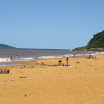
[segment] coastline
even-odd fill
[[[8,66],[9,63],[13,63],[13,62],[17,64],[17,63],[21,64],[19,62],[27,61],[31,61],[45,59],[49,59],[60,58],[58,59],[62,58],[66,58],[69,57],[70,58],[74,56],[78,56],[89,55],[97,55],[104,54],[104,52],[100,51],[80,51],[76,50],[78,51],[71,51],[67,54],[59,55],[55,54],[57,55],[45,55],[41,56],[43,55],[35,57],[31,57],[27,56],[28,57],[24,56],[26,57],[18,57],[18,59],[17,59],[13,57],[12,61],[10,56],[9,58],[8,56],[8,60],[6,56],[6,59],[5,57],[1,57],[0,60],[0,66],[2,66],[2,62],[4,64],[5,63],[6,65],[6,62]]]
[[[55,49],[57,50],[49,49],[46,50],[42,49],[0,49],[0,62],[11,62],[11,58],[12,56],[12,61],[16,61],[16,57],[18,54],[18,61],[25,61],[25,60],[27,61],[41,59],[55,58],[57,54],[57,58],[74,57],[73,56],[73,55],[77,55],[81,56],[79,55],[90,54],[99,54],[103,53],[104,55],[104,52],[92,51],[82,51],[84,50],[80,51],[65,50]]]
[[[96,55],[97,60],[91,59],[85,59],[85,56],[77,56],[69,58],[69,64],[73,66],[71,67],[67,67],[69,66],[64,67],[58,66],[58,62],[60,59],[64,63],[66,63],[66,58],[65,58],[43,59],[31,61],[17,61],[20,63],[27,63],[24,65],[20,65],[2,66],[2,68],[9,68],[11,74],[0,74],[0,90],[1,88],[0,96],[0,100],[1,104],[14,104],[18,102],[18,104],[35,104],[33,103],[40,104],[64,104],[62,103],[69,104],[94,104],[98,103],[103,104],[104,102],[104,90],[103,92],[104,84],[103,82],[104,78],[104,69],[103,71],[104,65],[104,55]]]

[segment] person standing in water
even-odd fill
[[[18,55],[16,55],[16,62],[18,58]]]
[[[56,59],[57,57],[57,52],[56,54]]]
[[[6,61],[8,62],[8,57],[6,57]]]
[[[13,57],[11,56],[10,58],[12,62],[13,58]]]

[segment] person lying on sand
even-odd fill
[[[10,69],[0,69],[1,71],[1,73],[9,73],[10,71]]]
[[[58,65],[60,66],[64,66],[65,64],[61,62],[63,61],[59,60]]]
[[[58,65],[61,66],[70,66],[72,65],[67,65],[61,62],[63,61],[59,60]]]

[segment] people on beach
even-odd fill
[[[57,52],[56,54],[56,59],[57,57]]]
[[[62,62],[63,61],[59,60],[58,65],[61,66],[72,66],[68,64],[68,56],[66,60],[67,62],[67,64],[62,63]]]
[[[92,58],[96,60],[97,59],[96,56]]]
[[[12,62],[13,58],[13,57],[11,56],[10,58]]]
[[[63,61],[59,60],[58,65],[61,66],[65,66],[65,64],[61,62]]]
[[[68,56],[66,60],[67,65],[68,67]]]
[[[75,57],[75,54],[73,54],[73,57]]]
[[[88,58],[91,59],[94,57],[90,55],[89,56]]]
[[[10,73],[10,69],[0,69],[1,73]]]
[[[8,57],[6,57],[6,61],[8,62]]]
[[[16,62],[18,59],[18,55],[16,55]]]
[[[96,60],[97,59],[96,56],[94,57],[90,55],[89,55],[88,59],[95,59]]]

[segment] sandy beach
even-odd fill
[[[22,62],[27,64],[21,65],[3,66],[0,68],[9,68],[10,70],[10,74],[0,74],[0,104],[104,104],[104,55],[96,55],[97,59],[96,60],[92,59],[85,59],[85,56],[78,56],[70,58],[69,59],[69,64],[73,66],[71,67],[68,66],[64,67],[58,66],[58,62],[60,59],[64,63],[66,63],[66,58],[58,59],[59,58],[52,59],[48,59],[32,61],[26,61]]]

